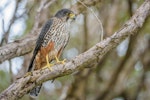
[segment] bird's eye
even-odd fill
[[[67,16],[69,16],[69,13],[66,13]]]

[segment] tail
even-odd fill
[[[31,90],[29,94],[30,94],[30,97],[35,98],[37,98],[40,92],[42,85],[42,84],[38,86],[37,86]]]

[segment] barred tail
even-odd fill
[[[35,98],[37,98],[40,92],[42,85],[38,85],[40,86],[37,86],[31,90],[29,94],[30,94],[30,97]]]

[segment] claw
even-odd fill
[[[65,59],[62,61],[60,61],[57,57],[56,55],[55,58],[57,63],[65,64],[66,59]]]
[[[46,69],[47,68],[52,71],[51,65],[52,66],[54,65],[49,63],[47,65],[42,68],[42,69]]]

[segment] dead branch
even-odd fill
[[[127,21],[125,25],[118,31],[115,34],[108,38],[98,43],[87,51],[81,54],[65,64],[64,65],[60,64],[55,65],[52,67],[52,71],[51,71],[48,69],[33,71],[32,74],[25,77],[23,77],[19,79],[11,85],[5,90],[0,94],[0,99],[3,100],[15,100],[22,97],[37,85],[48,80],[54,79],[58,77],[62,77],[63,76],[68,75],[74,72],[85,68],[90,65],[92,68],[91,64],[92,65],[99,62],[104,55],[118,45],[119,43],[132,34],[135,34],[143,25],[145,21],[148,17],[150,13],[150,0],[146,0],[136,12],[129,21]]]

